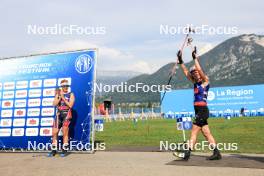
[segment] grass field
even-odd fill
[[[104,141],[108,150],[115,147],[138,146],[150,146],[159,147],[161,141],[168,141],[169,143],[182,142],[183,138],[182,136],[182,132],[176,130],[176,124],[175,120],[171,119],[157,119],[153,120],[149,120],[141,121],[139,120],[136,124],[129,120],[120,122],[108,122],[104,124],[104,132],[96,132],[96,141]],[[231,153],[264,153],[264,117],[249,117],[247,118],[235,118],[228,120],[221,118],[209,118],[209,125],[214,136],[217,142],[226,143],[237,143],[238,149],[237,151],[225,151]],[[200,134],[198,138],[200,142],[204,140],[204,137]],[[186,135],[188,139],[190,135],[190,131],[186,131]]]

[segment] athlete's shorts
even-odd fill
[[[59,111],[57,114],[57,116],[55,120],[54,125],[53,127],[56,128],[60,129],[62,126],[67,127],[69,127],[71,120],[71,111],[69,110],[65,111]]]
[[[208,125],[207,119],[209,118],[209,110],[207,106],[194,106],[195,114],[195,118],[193,122],[193,124],[198,125],[196,126],[203,127],[204,125]]]

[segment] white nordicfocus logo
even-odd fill
[[[83,74],[87,73],[88,72],[89,72],[93,65],[93,63],[91,62],[93,62],[92,58],[88,55],[86,54],[82,54],[84,55],[81,55],[76,59],[75,66],[77,72]]]

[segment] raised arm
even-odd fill
[[[177,54],[178,59],[178,63],[181,67],[181,69],[182,69],[185,76],[192,82],[194,82],[194,81],[187,68],[184,64],[182,57],[182,53],[180,49]]]
[[[207,83],[209,82],[209,78],[208,77],[203,71],[201,66],[199,62],[199,57],[197,55],[197,50],[195,46],[192,52],[192,56],[195,64],[195,67],[199,73],[203,81]]]
[[[61,98],[69,108],[72,108],[74,104],[75,100],[75,97],[73,93],[71,93],[70,98],[70,100],[68,101],[66,100],[62,92],[61,94]]]
[[[55,92],[55,96],[53,102],[53,106],[57,106],[61,99],[60,93],[60,89],[56,89]]]

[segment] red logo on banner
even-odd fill
[[[43,132],[43,134],[47,134],[45,135],[50,134],[50,130],[48,129],[44,129]]]
[[[17,116],[18,114],[19,116],[23,115],[23,111],[22,110],[18,110],[17,112]]]
[[[8,101],[4,103],[4,106],[8,107],[6,106],[11,106],[11,102],[8,102]]]
[[[37,121],[33,119],[32,118],[29,122],[29,124],[34,125],[38,122]]]

